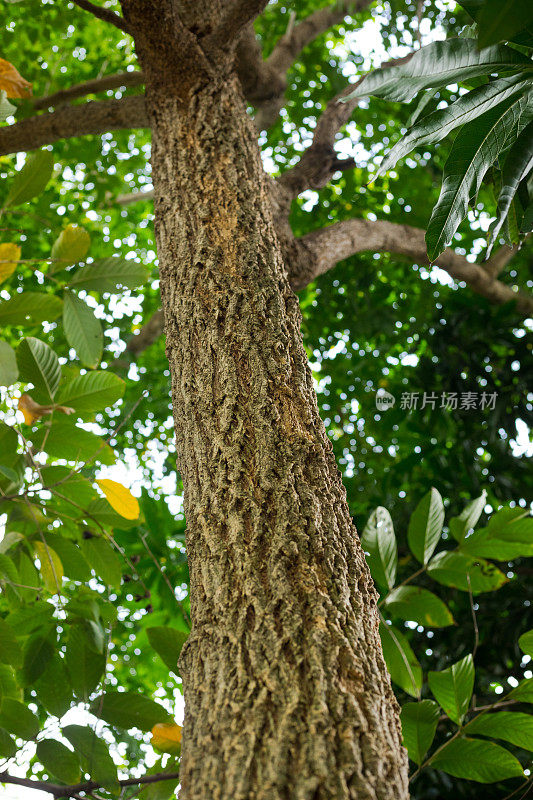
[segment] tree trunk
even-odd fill
[[[402,748],[397,707],[380,649],[375,592],[346,502],[345,493],[319,413],[301,336],[299,304],[288,283],[272,223],[267,178],[263,171],[254,127],[246,112],[237,76],[224,70],[179,86],[168,83],[163,61],[151,70],[149,46],[139,33],[136,43],[147,78],[147,105],[152,127],[152,162],[161,292],[166,324],[167,353],[171,370],[178,467],[183,479],[191,585],[192,630],[179,664],[186,698],[180,800],[398,800],[407,798],[406,758]]]

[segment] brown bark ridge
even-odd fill
[[[155,197],[155,223],[168,357],[171,369],[178,466],[183,479],[191,585],[192,632],[179,661],[186,701],[179,800],[407,800],[407,760],[402,746],[398,710],[380,648],[375,593],[317,405],[312,379],[301,338],[298,301],[290,287],[272,221],[271,196],[262,166],[252,120],[247,115],[238,78],[221,54],[208,52],[209,68],[203,69],[200,53],[195,61],[189,27],[184,35],[183,61],[169,66],[166,32],[173,23],[170,0],[151,12],[144,0],[123,2],[125,17],[132,26],[146,82],[146,102],[152,130],[152,169]],[[181,68],[186,73],[178,84],[160,83]]]

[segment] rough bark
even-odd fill
[[[317,407],[312,380],[301,339],[298,301],[290,288],[272,222],[270,188],[262,167],[253,124],[247,115],[237,76],[223,71],[194,69],[176,86],[160,83],[174,71],[157,58],[168,53],[163,30],[154,30],[158,12],[140,28],[147,5],[135,0],[124,5],[126,18],[139,25],[136,43],[146,77],[147,107],[152,129],[152,168],[155,196],[155,222],[175,421],[178,467],[183,477],[191,585],[192,631],[179,662],[186,696],[180,799],[187,800],[398,800],[407,798],[406,757],[402,749],[397,706],[381,654],[375,593],[346,502],[345,493]],[[186,41],[183,71],[194,62]]]

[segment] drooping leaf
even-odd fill
[[[472,655],[470,654],[443,671],[430,671],[428,675],[429,685],[434,696],[449,717],[459,725],[469,708],[474,682],[474,668]]]
[[[33,337],[24,338],[17,348],[16,353],[20,375],[20,379],[26,382],[31,382],[34,386],[34,393],[38,402],[42,397],[47,402],[53,402],[56,391],[58,387],[61,375],[61,369],[58,358],[52,349],[45,343]]]
[[[112,508],[121,516],[129,520],[134,520],[138,518],[140,513],[139,504],[137,500],[127,488],[115,481],[108,479],[100,479],[96,481]]]
[[[401,711],[401,719],[403,742],[408,752],[409,758],[417,764],[421,764],[433,741],[440,715],[439,705],[432,700],[424,700],[416,703],[410,702],[403,705]]]
[[[40,730],[40,724],[38,718],[22,703],[12,698],[7,697],[3,699],[0,707],[0,726],[12,734],[22,739],[28,740],[34,738]]]
[[[54,295],[36,292],[28,292],[24,291],[13,295],[9,300],[0,302],[0,323],[7,325],[23,325],[29,323],[40,323],[44,321],[53,321],[61,314],[63,306],[62,300]]]
[[[175,723],[168,723],[164,722],[153,725],[151,743],[154,748],[160,752],[175,753],[179,753],[181,748],[182,728]]]
[[[47,771],[57,779],[67,784],[74,784],[78,782],[80,778],[80,764],[78,756],[61,742],[51,739],[45,739],[38,742],[36,753],[37,757]]]
[[[69,725],[63,728],[63,734],[72,745],[80,759],[83,771],[88,772],[93,780],[111,789],[117,787],[117,771],[109,752],[109,747],[101,738],[97,737],[95,733],[91,728],[78,725]]]
[[[62,385],[58,398],[59,403],[73,407],[79,413],[91,412],[103,410],[113,404],[122,397],[125,387],[124,381],[112,373],[101,371],[93,371],[73,379]]]
[[[40,448],[45,441],[46,451],[50,456],[71,461],[97,463],[108,465],[114,464],[116,459],[111,447],[102,439],[91,432],[76,426],[73,420],[63,417],[56,417],[51,424],[44,427],[32,436],[36,447]]]
[[[361,537],[361,543],[364,550],[368,553],[367,560],[373,577],[379,585],[391,589],[394,585],[396,577],[397,561],[397,545],[392,520],[388,511],[383,507],[378,507],[371,514]]]
[[[33,545],[40,562],[40,569],[45,588],[52,594],[59,594],[61,590],[63,574],[63,566],[57,553],[50,547],[41,541],[35,541]]]
[[[405,636],[398,629],[380,622],[380,635],[385,661],[392,680],[409,694],[418,697],[422,684],[422,669]]]
[[[105,670],[106,662],[106,656],[95,649],[92,636],[88,633],[83,624],[76,624],[71,626],[66,647],[65,664],[75,693],[80,700],[87,702],[91,693],[96,689]]]
[[[90,236],[84,228],[70,223],[61,233],[52,246],[51,256],[55,263],[52,264],[51,272],[54,273],[63,269],[84,259],[90,247]]]
[[[18,377],[18,369],[15,352],[11,346],[4,341],[0,341],[0,386],[4,386],[8,387],[15,383]]]
[[[116,292],[120,289],[133,289],[147,282],[148,270],[140,263],[132,260],[128,260],[115,256],[99,260],[80,268],[72,277],[67,286],[89,291],[108,292]]]
[[[487,252],[488,259],[492,246],[496,241],[522,180],[530,173],[533,167],[533,122],[530,122],[522,131],[506,156],[502,171],[502,181],[497,206],[497,219],[491,231]]]
[[[468,733],[482,735],[502,740],[527,750],[533,750],[533,715],[519,712],[512,712],[500,711],[488,714],[480,714],[468,723]]]
[[[57,654],[54,654],[47,664],[43,673],[34,684],[35,691],[39,700],[49,713],[57,717],[62,717],[69,708],[73,699],[69,676],[66,670],[64,662]]]
[[[40,150],[27,157],[25,164],[19,172],[18,171],[12,181],[10,190],[4,204],[4,208],[25,203],[42,192],[51,178],[54,164],[54,160],[52,152],[47,150]]]
[[[452,586],[466,592],[471,590],[474,595],[499,589],[507,580],[505,574],[492,564],[480,558],[473,558],[460,552],[455,551],[439,553],[430,563],[428,569],[428,574],[440,583],[447,586]]]
[[[178,659],[182,648],[187,638],[187,634],[170,627],[160,626],[148,628],[146,631],[150,645],[158,654],[169,669],[178,675]]]
[[[12,275],[16,269],[19,260],[21,255],[21,249],[18,245],[11,243],[0,244],[0,284]]]
[[[168,712],[160,705],[149,698],[135,692],[123,692],[109,691],[94,700],[91,706],[91,711],[111,725],[126,729],[137,728],[142,731],[150,731],[156,723],[168,722],[171,718]]]
[[[420,90],[464,82],[469,79],[522,66],[526,69],[531,69],[531,63],[527,57],[505,45],[497,45],[479,51],[473,39],[453,38],[442,41],[436,41],[420,49],[402,65],[375,70],[366,76],[356,90],[345,98],[347,100],[353,97],[374,96],[398,102],[409,102]]]
[[[102,578],[104,582],[111,586],[119,586],[121,582],[123,565],[121,559],[103,537],[93,536],[91,538],[83,539],[80,543],[81,550],[85,558],[98,577]]]
[[[441,141],[455,129],[469,122],[508,98],[524,93],[531,88],[531,82],[521,74],[504,77],[482,85],[461,96],[454,102],[442,109],[437,110],[422,119],[403,136],[385,157],[376,172],[375,177],[379,177],[395,167],[396,163],[416,148]]]
[[[26,641],[23,652],[23,663],[21,673],[22,685],[28,686],[34,683],[43,673],[47,665],[54,653],[54,648],[49,638],[39,634],[32,636]]]
[[[0,618],[0,662],[12,665],[16,667],[20,666],[22,658],[22,651],[14,630],[5,620]]]
[[[65,334],[68,342],[75,350],[82,363],[90,367],[95,367],[101,359],[103,347],[103,333],[101,324],[87,304],[73,293],[66,291],[64,295],[63,320]]]
[[[533,678],[528,678],[523,681],[508,694],[510,698],[524,702],[533,703]]]
[[[86,583],[91,579],[91,570],[80,549],[76,544],[65,537],[65,536],[46,533],[44,536],[47,544],[56,552],[60,559],[65,575],[71,579]]]
[[[459,225],[466,215],[470,200],[476,197],[484,176],[497,157],[517,134],[517,126],[522,114],[527,121],[531,113],[529,94],[514,96],[504,101],[461,128],[455,140],[444,168],[443,181],[439,199],[433,210],[426,232],[426,243],[430,260],[434,261],[450,243]]]
[[[408,541],[410,549],[418,560],[425,565],[429,561],[440,538],[444,519],[444,508],[442,498],[436,489],[432,488],[422,499],[411,516],[408,529]]]
[[[0,757],[6,759],[10,758],[16,754],[18,750],[17,746],[15,742],[9,734],[5,728],[0,728]]]
[[[464,737],[450,741],[432,760],[431,766],[456,777],[472,780],[483,783],[491,783],[510,778],[523,776],[523,770],[518,760],[505,749],[493,743]]]
[[[453,624],[453,617],[447,606],[433,593],[423,588],[412,586],[400,586],[392,591],[386,598],[385,603],[390,612],[399,616],[405,620],[412,620],[429,627],[445,627]]]
[[[529,0],[485,0],[476,18],[478,29],[478,45],[481,49],[498,42],[511,39],[513,35],[525,29],[527,25],[533,21],[533,10]]]
[[[6,93],[7,97],[15,99],[31,97],[32,84],[23,78],[12,63],[0,57],[0,89]]]

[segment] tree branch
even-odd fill
[[[0,155],[35,149],[52,143],[60,139],[92,134],[99,134],[113,130],[127,128],[144,128],[149,126],[143,96],[97,102],[91,101],[83,105],[66,107],[51,113],[31,117],[15,124],[0,128]]]
[[[386,221],[373,222],[362,218],[339,222],[310,233],[296,240],[300,257],[292,259],[290,278],[291,284],[295,290],[300,290],[317,277],[332,268],[338,262],[354,254],[365,251],[388,252],[405,256],[421,264],[429,264],[426,251],[424,230]],[[457,281],[463,281],[475,292],[496,304],[503,304],[515,300],[517,311],[524,315],[533,313],[533,296],[515,291],[509,286],[499,281],[490,274],[491,259],[484,265],[469,262],[465,257],[448,248],[436,261],[436,265],[444,269]],[[500,256],[500,250],[495,255],[496,261]]]
[[[37,110],[47,109],[80,97],[122,87],[128,87],[142,85],[144,82],[144,75],[141,71],[135,70],[136,71],[125,72],[109,75],[78,84],[43,97],[37,97],[32,99],[33,107]]]
[[[120,205],[128,205],[136,202],[148,200],[152,200],[154,196],[154,189],[145,191],[139,190],[134,192],[121,195],[118,195],[114,201]]]
[[[242,29],[262,13],[269,0],[233,0],[222,17],[214,32],[209,38],[217,41],[232,42],[238,36]]]
[[[130,29],[123,17],[108,9],[98,6],[87,0],[72,0],[73,3],[82,9],[88,11],[96,17],[115,26],[117,28],[127,33],[130,33]]]
[[[7,772],[0,772],[0,783],[17,785],[32,789],[48,792],[58,798],[74,798],[81,792],[90,792],[95,789],[102,788],[104,784],[94,781],[86,781],[71,785],[62,785],[56,784],[46,781],[42,781],[15,776],[11,775]],[[175,780],[179,778],[179,772],[173,773],[159,773],[138,778],[131,778],[119,780],[118,784],[122,787],[155,783],[168,780]]]
[[[149,347],[160,337],[164,330],[164,317],[162,309],[158,309],[152,316],[141,328],[139,332],[130,338],[126,347],[126,351],[132,353],[135,358],[142,352]]]

